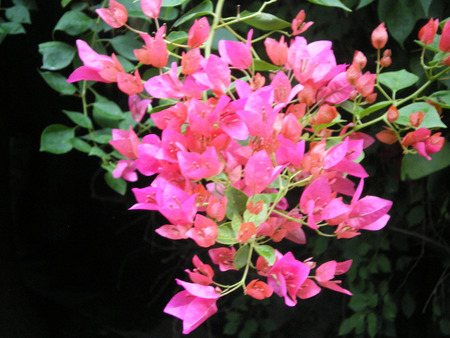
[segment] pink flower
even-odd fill
[[[306,31],[313,23],[314,22],[304,22],[306,16],[304,10],[301,10],[297,15],[292,21],[291,27],[293,32],[292,35],[297,35],[302,33]]]
[[[214,275],[214,272],[210,265],[206,264],[205,264],[199,259],[197,255],[195,255],[192,261],[196,268],[192,271],[188,270],[184,270],[189,274],[189,276],[193,283],[199,284],[202,285],[208,285],[212,283],[213,281],[212,279]]]
[[[249,196],[261,193],[280,173],[284,168],[284,166],[280,166],[274,167],[265,150],[261,150],[253,155],[248,161],[245,167],[244,172],[244,181],[246,185],[244,192]]]
[[[248,31],[247,42],[245,45],[243,42],[220,40],[218,46],[219,52],[222,59],[233,67],[240,69],[244,69],[248,68],[251,64],[252,60],[251,49],[251,41],[253,30]]]
[[[141,100],[139,96],[137,95],[131,95],[130,97],[129,95],[128,103],[132,118],[137,122],[141,122],[144,116],[147,111],[148,106],[151,104],[152,100],[148,100],[148,99]]]
[[[162,0],[140,0],[141,6],[141,8],[144,14],[148,17],[154,19],[158,18],[160,11]]]
[[[269,285],[261,281],[257,280],[252,280],[246,287],[244,293],[256,299],[261,300],[265,298],[271,297],[273,293],[273,288]]]
[[[202,59],[201,53],[199,48],[195,48],[190,50],[186,53],[182,52],[182,56],[181,63],[182,68],[181,73],[185,75],[193,74],[199,67]]]
[[[109,5],[108,9],[104,8],[96,9],[97,14],[110,26],[114,28],[120,28],[126,23],[128,14],[126,9],[123,5],[119,3],[114,0],[109,0]]]
[[[136,172],[136,168],[134,164],[134,161],[128,160],[119,160],[116,167],[113,171],[112,174],[115,179],[122,177],[124,179],[128,181],[133,182],[137,181],[138,177]]]
[[[138,71],[137,69],[134,74],[134,75],[126,73],[118,73],[117,76],[117,84],[119,89],[126,94],[130,96],[135,95],[142,92],[144,89],[144,87],[142,83],[142,80]]]
[[[234,265],[234,256],[236,252],[236,251],[233,247],[229,248],[221,247],[222,248],[209,249],[208,253],[213,263],[219,265],[219,267],[220,271],[235,270],[237,270]]]
[[[138,49],[134,50],[134,54],[139,61],[146,65],[152,65],[153,67],[162,68],[166,66],[168,61],[168,50],[163,38],[165,31],[166,26],[162,26],[156,33],[154,38],[149,35],[145,33],[140,33],[141,38],[144,40],[145,44],[142,49]]]
[[[329,288],[329,289],[346,294],[351,296],[352,294],[351,292],[343,288],[339,284],[342,282],[339,280],[331,280],[336,276],[334,275],[339,275],[344,273],[348,271],[352,263],[352,260],[350,260],[339,263],[333,260],[323,264],[316,269],[315,276],[315,280],[323,287]]]
[[[195,219],[194,226],[186,233],[187,237],[192,239],[201,247],[209,247],[215,244],[215,241],[218,236],[218,228],[216,223],[212,220],[200,214],[197,214]]]
[[[267,281],[277,295],[284,298],[286,306],[295,306],[297,302],[296,296],[297,292],[308,276],[310,269],[306,264],[296,260],[291,252],[288,252],[274,264],[268,273]]]
[[[220,289],[208,286],[185,282],[180,280],[176,279],[177,284],[181,285],[185,290],[178,293],[173,297],[165,307],[164,312],[180,319],[183,321],[183,334],[187,334],[191,332],[204,322],[204,321],[217,312],[216,302],[220,295]]]
[[[84,65],[76,69],[71,73],[67,81],[71,83],[83,80],[109,83],[117,81],[117,74],[120,72],[124,72],[124,70],[120,63],[113,53],[111,57],[104,55],[97,54],[84,40],[77,40],[76,42],[78,50],[78,54]]]
[[[187,178],[193,180],[199,180],[203,178],[208,178],[212,176],[217,175],[224,169],[224,165],[219,159],[216,151],[214,147],[208,147],[205,152],[201,154],[194,152],[179,151],[177,154],[179,163],[180,169],[183,175]]]
[[[191,48],[197,48],[201,46],[206,40],[209,36],[210,32],[210,27],[208,21],[206,18],[207,17],[203,17],[198,20],[195,20],[194,23],[189,30],[188,36],[188,40],[187,45]]]
[[[128,131],[120,129],[113,129],[112,132],[113,139],[109,142],[119,153],[128,158],[132,160],[136,159],[138,157],[138,153],[137,146],[141,143],[138,137],[130,125],[130,127]]]
[[[279,71],[274,77],[271,84],[274,90],[274,99],[275,103],[279,103],[283,104],[283,106],[290,102],[304,86],[298,83],[293,89],[291,83],[288,77],[283,71]]]

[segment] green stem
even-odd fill
[[[204,58],[208,58],[211,53],[211,49],[214,36],[219,24],[221,17],[223,6],[225,2],[225,0],[218,0],[215,11],[214,15],[214,19],[210,30],[210,34],[206,42],[205,47],[205,53]]]

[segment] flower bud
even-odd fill
[[[370,72],[366,72],[365,74],[360,77],[359,78],[356,83],[356,89],[363,97],[367,97],[369,95],[373,93],[376,78],[376,74],[371,74]]]
[[[208,21],[205,16],[198,20],[195,20],[193,25],[191,27],[188,34],[188,41],[187,43],[190,48],[195,48],[199,47],[205,42],[209,35],[210,31],[210,27]]]
[[[450,51],[450,20],[446,20],[445,24],[442,31],[439,43],[439,49],[445,53]]]
[[[387,114],[387,121],[388,119],[389,123],[392,123],[398,119],[399,115],[398,109],[396,107],[392,106],[389,107]]]
[[[389,67],[391,65],[392,61],[392,59],[388,56],[383,56],[380,61],[380,65],[384,67]]]
[[[360,51],[355,51],[352,63],[353,64],[359,67],[359,71],[360,70],[364,69],[367,63],[367,59],[364,54]]]
[[[374,103],[377,97],[377,93],[373,93],[369,94],[365,99],[367,100],[365,100],[367,104],[371,104]]]
[[[338,113],[336,107],[325,104],[323,105],[322,105],[317,113],[313,124],[318,125],[331,123],[338,115]]]
[[[387,144],[393,144],[397,142],[397,137],[394,131],[390,129],[386,129],[376,134],[375,137],[381,142]]]
[[[425,116],[425,114],[421,111],[419,112],[410,114],[409,119],[410,122],[413,127],[419,127],[421,123],[422,123]]]
[[[383,48],[386,44],[388,39],[388,35],[387,30],[384,23],[381,23],[372,33],[371,38],[371,42],[373,47],[377,49],[379,49]]]
[[[286,42],[284,40],[284,36],[282,36],[279,42],[271,38],[266,38],[264,42],[265,47],[266,51],[267,54],[274,65],[282,66],[287,62],[288,56],[288,46]]]
[[[443,64],[446,66],[450,67],[450,55],[448,56],[443,60]]]
[[[346,72],[346,79],[348,83],[354,86],[355,84],[356,86],[356,82],[360,76],[360,71],[359,67],[354,64],[353,64],[351,65],[350,65]]]
[[[439,25],[439,19],[433,20],[433,18],[430,18],[429,22],[421,28],[418,34],[419,40],[426,45],[428,45],[432,43],[434,39],[438,29]]]

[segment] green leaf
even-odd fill
[[[41,140],[40,151],[44,151],[49,152],[55,154],[63,154],[69,152],[73,147],[70,141],[74,136],[74,128],[70,128],[64,125],[56,124],[46,127],[43,132],[41,136]]]
[[[439,152],[430,155],[431,159],[429,162],[425,157],[415,154],[408,154],[404,156],[402,160],[401,173],[401,178],[403,181],[408,180],[416,180],[429,175],[433,173],[443,169],[450,165],[450,144],[446,141],[443,147]]]
[[[366,309],[368,304],[367,303],[367,295],[362,293],[355,293],[351,298],[349,303],[349,307],[355,312],[360,312]]]
[[[415,303],[413,297],[411,296],[409,292],[408,292],[403,296],[401,306],[402,306],[402,310],[406,317],[409,318],[412,316],[415,310]]]
[[[107,128],[96,130],[92,133],[91,133],[81,136],[81,138],[86,140],[95,142],[101,144],[105,144],[109,143],[110,140],[112,140],[112,129],[108,128]]]
[[[43,57],[43,63],[42,68],[49,70],[58,70],[64,68],[70,64],[75,54],[75,48],[65,43],[57,41],[52,41],[39,44],[39,52]]]
[[[345,335],[349,333],[362,323],[364,323],[364,317],[365,317],[364,313],[355,313],[350,317],[343,320],[340,326],[338,334],[341,335]]]
[[[390,300],[387,300],[384,304],[382,309],[383,317],[387,319],[387,320],[391,320],[395,319],[397,313],[397,309],[395,303]]]
[[[319,5],[331,7],[337,7],[345,10],[346,11],[351,12],[351,9],[346,6],[339,0],[307,0],[310,2]]]
[[[6,18],[11,21],[13,21],[11,22],[31,24],[30,16],[28,8],[23,5],[15,5],[17,6],[10,7],[6,9],[5,14]]]
[[[63,31],[68,34],[72,36],[76,36],[90,29],[94,22],[95,21],[83,13],[78,11],[73,11],[73,10],[63,14],[63,15],[57,23],[53,31]]]
[[[108,186],[121,195],[125,195],[127,187],[127,182],[122,178],[115,179],[110,172],[106,172],[104,176],[105,180],[105,181],[108,185]]]
[[[249,245],[244,245],[237,250],[234,256],[234,264],[236,269],[241,269],[242,267],[246,266],[250,249]]]
[[[256,252],[262,257],[270,264],[268,265],[272,265],[275,263],[276,257],[275,251],[271,246],[267,245],[256,245],[255,248]]]
[[[387,273],[391,272],[391,266],[390,262],[386,256],[387,255],[381,254],[377,256],[377,263],[382,273]]]
[[[216,242],[226,245],[233,245],[237,243],[236,240],[236,235],[234,231],[231,226],[231,225],[230,221],[219,226],[218,227],[218,237],[216,238]]]
[[[94,113],[98,114],[109,119],[116,120],[121,120],[124,118],[124,114],[122,112],[120,108],[116,103],[98,95],[96,97],[96,102],[93,104],[94,108]]]
[[[73,84],[69,83],[68,83],[66,78],[60,74],[55,72],[40,72],[39,70],[39,73],[45,81],[51,88],[60,93],[66,95],[71,95],[75,93],[76,92],[76,88]]]
[[[64,9],[72,0],[61,0],[61,5]]]
[[[110,160],[110,156],[106,153],[100,148],[96,146],[93,146],[88,154],[88,156],[96,156],[100,158],[105,161],[106,161]]]
[[[12,1],[14,5],[20,5],[24,6],[30,10],[37,10],[38,8],[35,2],[35,0],[14,0]]]
[[[243,11],[240,15],[240,20],[251,26],[260,30],[266,31],[281,30],[291,27],[291,23],[288,22],[279,18],[274,15],[267,13],[255,13],[247,11]],[[256,16],[248,17],[252,15]]]
[[[138,49],[142,48],[143,42],[135,39],[135,33],[131,32],[127,32],[126,34],[117,36],[109,40],[115,51],[119,54],[128,59],[134,61],[138,61],[134,53],[134,49]]]
[[[392,104],[392,102],[390,101],[383,101],[374,104],[367,108],[359,111],[357,113],[361,119],[362,118],[365,117],[369,115],[374,112],[386,107],[387,106]]]
[[[424,12],[424,15],[427,17],[430,15],[428,14],[430,6],[433,0],[419,0],[421,6]]]
[[[175,22],[173,26],[176,27],[184,23],[185,22],[198,17],[208,15],[214,15],[213,10],[213,5],[211,1],[210,0],[206,0],[201,3],[189,11]]]
[[[435,103],[443,108],[450,109],[450,90],[447,90],[443,91],[439,91],[432,94],[428,97],[430,99],[434,101]]]
[[[377,332],[377,317],[375,313],[372,312],[368,314],[367,321],[367,332],[371,338],[376,336]]]
[[[63,113],[67,115],[74,123],[84,128],[88,129],[92,129],[93,127],[92,123],[89,117],[79,112],[75,112],[71,111],[63,110]]]
[[[190,0],[163,0],[161,6],[162,7],[171,7],[178,6]]]
[[[381,22],[385,22],[390,34],[399,44],[403,46],[403,43],[412,31],[415,25],[416,19],[415,7],[405,5],[402,1],[382,0],[378,0],[378,17]]]
[[[254,70],[257,71],[276,71],[280,69],[281,68],[265,61],[256,59],[254,61],[253,59]]]
[[[412,113],[416,113],[421,111],[425,114],[424,119],[418,128],[427,128],[429,129],[437,127],[446,128],[446,125],[442,121],[438,113],[435,108],[431,105],[424,102],[420,102],[416,103],[413,103],[399,109],[399,117],[396,121],[396,123],[401,125],[405,125],[410,124],[409,117]]]
[[[69,140],[71,141],[70,142],[75,149],[82,152],[86,153],[90,153],[92,149],[92,146],[88,143],[79,138],[73,138]]]
[[[226,215],[228,219],[232,219],[234,214],[242,215],[246,209],[247,201],[248,198],[246,194],[230,185],[227,189],[225,194],[228,200],[226,210]]]
[[[7,34],[13,35],[26,33],[25,29],[23,27],[20,23],[12,22],[4,22],[0,24],[0,28]]]
[[[375,1],[373,0],[360,0],[360,1],[357,7],[356,6],[356,10],[358,10],[368,5],[373,2]]]
[[[403,69],[402,70],[390,72],[382,73],[377,77],[378,81],[382,84],[389,88],[393,91],[397,91],[411,86],[415,84],[418,81],[419,77]]]
[[[186,32],[182,31],[172,31],[167,37],[170,41],[177,44],[181,44],[187,41],[188,39],[188,35]]]
[[[173,7],[162,7],[160,11],[160,13],[158,19],[165,21],[172,21],[176,19],[179,15],[179,10]]]

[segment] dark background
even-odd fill
[[[39,11],[32,14],[32,25],[27,25],[27,34],[6,37],[0,46],[1,108],[0,126],[3,157],[1,162],[0,269],[0,337],[175,337],[180,335],[181,321],[161,313],[164,307],[177,289],[174,278],[186,279],[183,269],[191,267],[190,260],[196,248],[191,243],[167,241],[155,235],[153,229],[164,222],[158,215],[127,210],[134,202],[131,193],[121,198],[105,186],[97,158],[74,151],[64,155],[55,155],[39,152],[40,134],[45,127],[54,123],[68,123],[60,109],[78,109],[79,102],[73,98],[60,96],[46,85],[37,72],[42,62],[37,45],[52,39],[52,29],[63,12],[58,1],[38,1]],[[220,312],[191,335],[201,337],[220,337],[227,310],[238,308],[278,322],[277,337],[334,337],[345,312],[346,297],[325,290],[321,295],[298,305],[295,310],[287,308],[277,299],[264,306],[240,300],[219,302]],[[338,42],[345,38],[345,46],[370,51],[368,36],[378,24],[376,16],[370,14],[375,8],[370,6],[361,15],[369,19],[364,21],[338,20],[339,10],[331,11],[330,24],[340,24],[342,30],[334,44],[338,59],[350,61],[354,52]],[[441,267],[433,268],[433,260],[422,261],[412,278],[414,283],[423,283],[431,292]],[[298,6],[291,1],[285,1],[285,13],[298,12]],[[397,197],[405,193],[405,188],[398,188]],[[424,315],[422,325],[435,325],[424,323],[430,316]],[[391,156],[387,165],[395,164]],[[397,326],[402,329],[404,321]],[[396,62],[401,62],[401,55]]]

